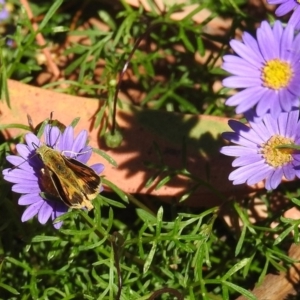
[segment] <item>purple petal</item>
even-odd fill
[[[278,117],[279,115],[282,111],[281,104],[280,106],[279,100],[278,98],[273,100],[269,103],[271,103],[270,110],[270,114],[275,117]]]
[[[72,150],[74,135],[74,128],[71,126],[67,126],[64,131],[62,135],[62,138],[60,146],[60,151],[68,150],[70,151]]]
[[[6,155],[6,160],[12,164],[12,165],[16,166],[20,169],[25,170],[29,172],[33,172],[33,169],[31,165],[29,165],[28,161],[24,160],[25,159],[20,156],[12,155],[8,155],[7,157]],[[16,168],[11,168],[7,170],[13,170]]]
[[[235,110],[237,114],[246,112],[247,111],[251,109],[256,105],[259,100],[259,99],[255,97],[251,97],[253,98],[248,101],[244,101],[237,106]]]
[[[251,128],[244,124],[234,120],[230,120],[228,123],[231,128],[240,136],[246,139],[255,144],[259,145],[265,141],[255,134]],[[225,133],[221,135],[225,138]],[[232,140],[230,141],[234,142],[236,141]],[[249,144],[247,145],[251,145],[253,144]]]
[[[33,217],[37,214],[40,208],[43,204],[46,201],[42,200],[40,201],[35,203],[26,208],[22,216],[21,221],[23,222],[27,221]]]
[[[14,192],[23,194],[24,193],[37,193],[41,192],[41,190],[37,182],[29,181],[30,182],[22,183],[17,183],[12,186],[12,191]]]
[[[234,160],[232,164],[233,167],[239,167],[255,163],[263,159],[262,158],[262,157],[257,154],[250,154],[248,155],[239,157]]]
[[[53,210],[52,206],[51,206],[46,202],[48,201],[44,201],[44,202],[40,209],[38,213],[38,219],[41,224],[45,224],[47,222],[51,215]]]
[[[261,53],[264,58],[265,61],[279,57],[279,44],[277,40],[276,41],[272,31],[272,30],[268,22],[264,21],[263,21],[260,28],[258,28],[257,33],[257,39]]]
[[[260,97],[260,101],[257,104],[256,110],[258,113],[258,115],[263,116],[267,113],[270,108],[270,99],[266,96],[268,95],[263,95],[265,96]]]
[[[22,180],[26,182],[27,180],[32,181],[37,181],[38,179],[36,175],[32,172],[28,172],[27,170],[25,171],[17,168],[15,169],[4,169],[2,173],[5,177],[14,179],[13,178]]]
[[[240,146],[225,146],[220,149],[220,153],[230,156],[237,156],[248,155],[248,154],[252,155],[258,152],[253,149],[251,149]]]
[[[53,224],[54,228],[56,229],[60,229],[63,223],[61,220],[60,222],[54,223]]]
[[[18,201],[18,204],[21,205],[30,205],[34,203],[41,202],[39,201],[44,201],[40,196],[40,195],[36,193],[37,194],[33,194],[34,193],[30,194],[25,194],[20,197]]]
[[[44,136],[46,143],[46,145],[52,148],[56,149],[56,145],[58,144],[61,133],[58,127],[54,126],[52,126],[48,124],[48,125],[45,126]]]
[[[290,18],[288,22],[288,24],[294,25],[295,29],[299,30],[300,24],[299,22],[300,18],[300,13],[299,4],[297,4],[297,7]]]
[[[281,168],[277,168],[266,180],[265,187],[267,190],[271,190],[277,188],[277,187],[280,183],[282,179],[283,173],[282,169]]]
[[[9,14],[8,10],[4,9],[3,8],[1,12],[0,10],[0,20],[3,20],[1,21],[8,19],[9,18]]]
[[[73,145],[72,150],[76,155],[76,153],[80,153],[83,148],[85,147],[87,140],[87,132],[86,130],[82,130],[75,139]]]
[[[253,136],[255,134],[260,137],[262,141],[267,141],[271,136],[264,123],[262,122],[250,122],[251,127],[254,132]]]
[[[55,203],[55,206],[53,210],[51,218],[54,220],[68,211],[68,207],[65,205],[61,203]],[[63,222],[61,220],[60,222],[54,223],[53,226],[57,229],[58,229],[62,226]]]
[[[232,56],[235,58],[230,60],[233,62],[228,62],[229,59],[223,63],[222,68],[223,69],[235,75],[242,76],[250,76],[256,78],[254,77],[259,77],[261,76],[261,72],[260,68],[253,67],[253,66],[246,62],[241,58],[237,56]]]
[[[289,180],[293,180],[295,177],[296,176],[295,171],[293,167],[290,163],[289,163],[284,166],[283,167],[283,173],[286,179]]]
[[[276,10],[275,12],[276,16],[280,17],[288,13],[293,10],[296,5],[295,3],[297,2],[293,1],[292,2],[294,2],[292,6],[291,4],[291,1],[287,1],[284,3],[281,1],[280,3],[278,0],[276,1],[269,1],[269,3],[274,4],[281,4]],[[273,3],[276,2],[278,3]]]
[[[245,147],[256,149],[257,149],[257,144],[249,139],[237,134],[234,132],[227,132],[222,134],[222,137],[227,140]],[[251,135],[250,136],[251,138]]]
[[[259,86],[255,86],[255,87],[248,88],[234,95],[227,99],[226,104],[227,105],[231,106],[235,106],[243,102],[247,102],[252,101],[252,103],[256,103],[264,93],[264,88],[263,88]],[[257,96],[255,97],[252,96],[255,95]],[[258,99],[256,100],[255,98],[256,98]],[[253,100],[254,98],[254,102]]]
[[[25,135],[25,140],[28,146],[29,151],[32,152],[36,150],[40,145],[41,143],[39,139],[38,140],[37,136],[32,133],[29,133]]]
[[[287,60],[287,62],[292,54],[293,53],[289,50],[292,49],[292,46],[294,38],[294,26],[290,25],[287,25],[284,30],[282,34],[282,37],[280,45],[284,47],[281,47],[280,56],[282,60],[286,60]],[[274,27],[281,22],[277,21]]]
[[[278,93],[278,100],[283,111],[290,111],[291,109],[292,103],[293,102],[289,101],[291,97],[289,91],[286,89],[281,89]]]
[[[258,169],[257,170],[247,181],[248,186],[249,185],[252,185],[260,182],[265,179],[272,174],[274,170],[269,167],[265,166],[264,168]]]
[[[17,151],[20,155],[22,157],[27,160],[29,156],[33,154],[32,153],[28,148],[29,147],[23,144],[17,144],[16,147]]]
[[[75,155],[75,159],[85,164],[87,163],[90,158],[92,154],[92,148],[89,146],[85,146],[80,152],[78,155]]]
[[[255,175],[258,171],[259,170],[263,170],[268,169],[271,171],[273,170],[266,165],[265,164],[263,160],[262,160],[250,165],[244,166],[237,169],[230,173],[229,177],[230,178],[228,179],[233,181],[233,184],[239,184],[247,182],[250,177],[255,176]]]
[[[299,95],[300,93],[300,89],[298,79],[300,79],[294,76],[290,83],[289,82],[288,91],[292,92],[291,93],[291,95],[289,95],[288,99],[285,100],[289,100],[295,98],[295,95]],[[300,74],[299,70],[298,72],[297,70],[297,74]],[[300,52],[300,49],[299,50]]]
[[[235,76],[231,76],[227,78],[225,78],[222,82],[223,86],[231,88],[244,88],[253,87],[259,85],[260,87],[261,83],[261,79],[260,78],[256,78],[243,76],[244,77]]]
[[[99,163],[95,164],[91,166],[90,167],[94,170],[96,174],[100,174],[104,171],[104,167],[105,168],[103,164]]]
[[[247,47],[248,47],[258,56],[260,56],[260,52],[257,41],[256,41],[254,37],[247,32],[244,32],[242,36],[243,41]]]
[[[241,57],[246,61],[250,63],[251,65],[259,67],[263,62],[264,61],[260,53],[255,53],[244,44],[236,40],[231,40],[230,43],[231,48]]]

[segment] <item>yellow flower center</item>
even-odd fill
[[[267,142],[263,144],[260,152],[263,156],[268,164],[273,167],[276,168],[284,165],[292,161],[293,159],[292,155],[293,153],[293,149],[285,148],[275,148],[281,145],[290,144],[294,144],[293,140],[289,138],[283,137],[279,135],[273,135]]]
[[[272,59],[274,60],[269,60],[264,66],[262,70],[262,79],[264,83],[263,84],[264,86],[275,90],[278,90],[282,88],[287,87],[290,82],[292,77],[293,77],[293,71],[290,64],[287,62],[277,59]]]

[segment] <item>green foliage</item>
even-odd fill
[[[149,198],[144,201],[123,191],[109,178],[103,178],[103,183],[112,193],[103,192],[94,201],[94,211],[72,210],[56,219],[65,223],[60,230],[54,230],[52,224],[42,225],[35,219],[25,223],[20,221],[23,208],[19,207],[9,184],[1,180],[0,215],[0,299],[152,299],[159,296],[163,299],[170,299],[171,295],[180,299],[233,299],[242,293],[247,299],[256,299],[250,291],[256,282],[261,282],[270,269],[282,271],[293,262],[286,253],[287,245],[299,241],[299,220],[288,219],[269,210],[267,217],[258,224],[253,224],[249,215],[250,200],[240,204],[234,201],[229,202],[209,181],[209,169],[205,179],[199,178],[188,171],[186,160],[187,139],[178,141],[178,132],[173,133],[173,142],[182,144],[182,154],[180,168],[171,167],[164,160],[163,155],[155,142],[153,148],[157,156],[157,162],[150,161],[144,162],[145,166],[153,171],[153,176],[145,179],[144,187],[158,190],[177,177],[188,179],[190,184],[178,200],[183,203],[200,187],[204,187],[218,197],[225,205],[217,208],[204,209],[164,204],[162,200]],[[0,56],[0,97],[10,106],[7,78],[32,83],[44,67],[36,63],[42,49],[35,42],[36,35],[41,31],[49,47],[57,44],[61,46],[71,37],[85,36],[89,43],[70,42],[66,48],[62,47],[63,56],[69,59],[63,71],[65,79],[49,83],[43,87],[74,95],[82,95],[99,100],[99,108],[94,125],[99,131],[101,136],[107,135],[113,118],[115,93],[118,88],[124,89],[133,104],[137,100],[129,93],[132,86],[143,95],[139,100],[140,107],[148,108],[140,118],[157,133],[161,126],[150,110],[162,110],[166,112],[223,116],[233,116],[233,111],[224,105],[224,100],[228,95],[229,89],[215,87],[213,83],[221,81],[225,73],[220,67],[220,60],[228,48],[229,37],[216,36],[207,30],[207,24],[216,17],[231,17],[233,21],[230,34],[247,26],[248,31],[253,30],[256,19],[244,11],[246,1],[204,1],[180,21],[173,19],[171,14],[180,12],[186,5],[200,2],[194,1],[169,6],[161,13],[153,1],[148,1],[151,11],[132,7],[123,0],[114,5],[114,1],[85,1],[91,10],[87,13],[81,5],[84,1],[30,1],[34,16],[43,16],[37,32],[19,1],[12,1],[14,6],[9,23],[13,30],[8,31],[8,24],[3,25],[8,38],[13,40],[14,46],[9,46],[3,41]],[[21,141],[23,137],[14,137],[2,141],[0,148],[1,171],[6,167],[5,156],[10,152],[10,148]],[[211,145],[198,138],[203,132],[202,125],[197,124],[192,137],[199,153],[210,153]],[[232,217],[240,220],[240,227],[233,229],[228,227],[223,220],[222,211],[224,207],[230,210]],[[135,77],[127,86],[125,81],[119,87],[118,80],[129,57],[129,69]],[[94,25],[78,29],[91,16],[101,20],[108,29],[103,31]],[[104,161],[117,168],[116,161],[103,150],[92,149]],[[194,22],[193,16],[205,9],[210,9],[212,14],[199,23]],[[1,131],[11,128],[31,130],[30,126],[22,124],[0,124]],[[293,193],[284,192],[291,198],[290,206],[300,206],[300,202]],[[80,16],[75,30],[72,26],[75,13],[82,10],[86,12]],[[264,194],[262,198],[269,207],[272,200],[270,194]],[[189,117],[180,121],[184,132],[188,123]],[[40,137],[47,120],[36,130]],[[277,227],[271,229],[271,223],[279,219]],[[118,107],[126,107],[124,103],[118,100]],[[102,69],[99,76],[95,69]],[[214,126],[206,123],[205,128]],[[158,200],[159,204],[156,211],[155,206]],[[162,119],[167,115],[159,114]],[[144,43],[139,43],[141,36]]]

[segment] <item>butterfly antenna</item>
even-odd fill
[[[23,164],[29,160],[27,159],[30,159],[37,155],[37,153],[33,153],[32,156],[31,156],[26,159],[22,157],[24,160],[24,161],[17,165],[11,168],[10,168],[8,172],[9,172],[17,168]],[[38,147],[39,146],[34,143],[32,143],[32,145],[36,151],[37,147],[38,149]]]

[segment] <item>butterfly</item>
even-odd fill
[[[41,182],[47,192],[55,196],[58,196],[68,207],[80,209],[85,207],[89,210],[93,208],[92,200],[99,194],[101,186],[101,178],[93,169],[73,158],[66,157],[60,152],[46,145],[42,145],[35,150],[37,154],[42,161],[44,166],[41,170]],[[46,181],[50,179],[55,190],[51,189],[51,185]]]
[[[99,194],[101,187],[101,177],[90,167],[73,158],[67,157],[61,152],[47,145],[43,144],[40,147],[36,146],[35,152],[44,165],[40,171],[39,181],[41,185],[45,199],[58,199],[62,201],[69,207],[77,209],[86,208],[90,211],[93,207],[92,200]],[[48,124],[50,125],[49,136],[54,124],[58,127],[61,132],[66,128],[60,121],[52,120],[52,113]],[[32,127],[31,118],[29,122]]]

